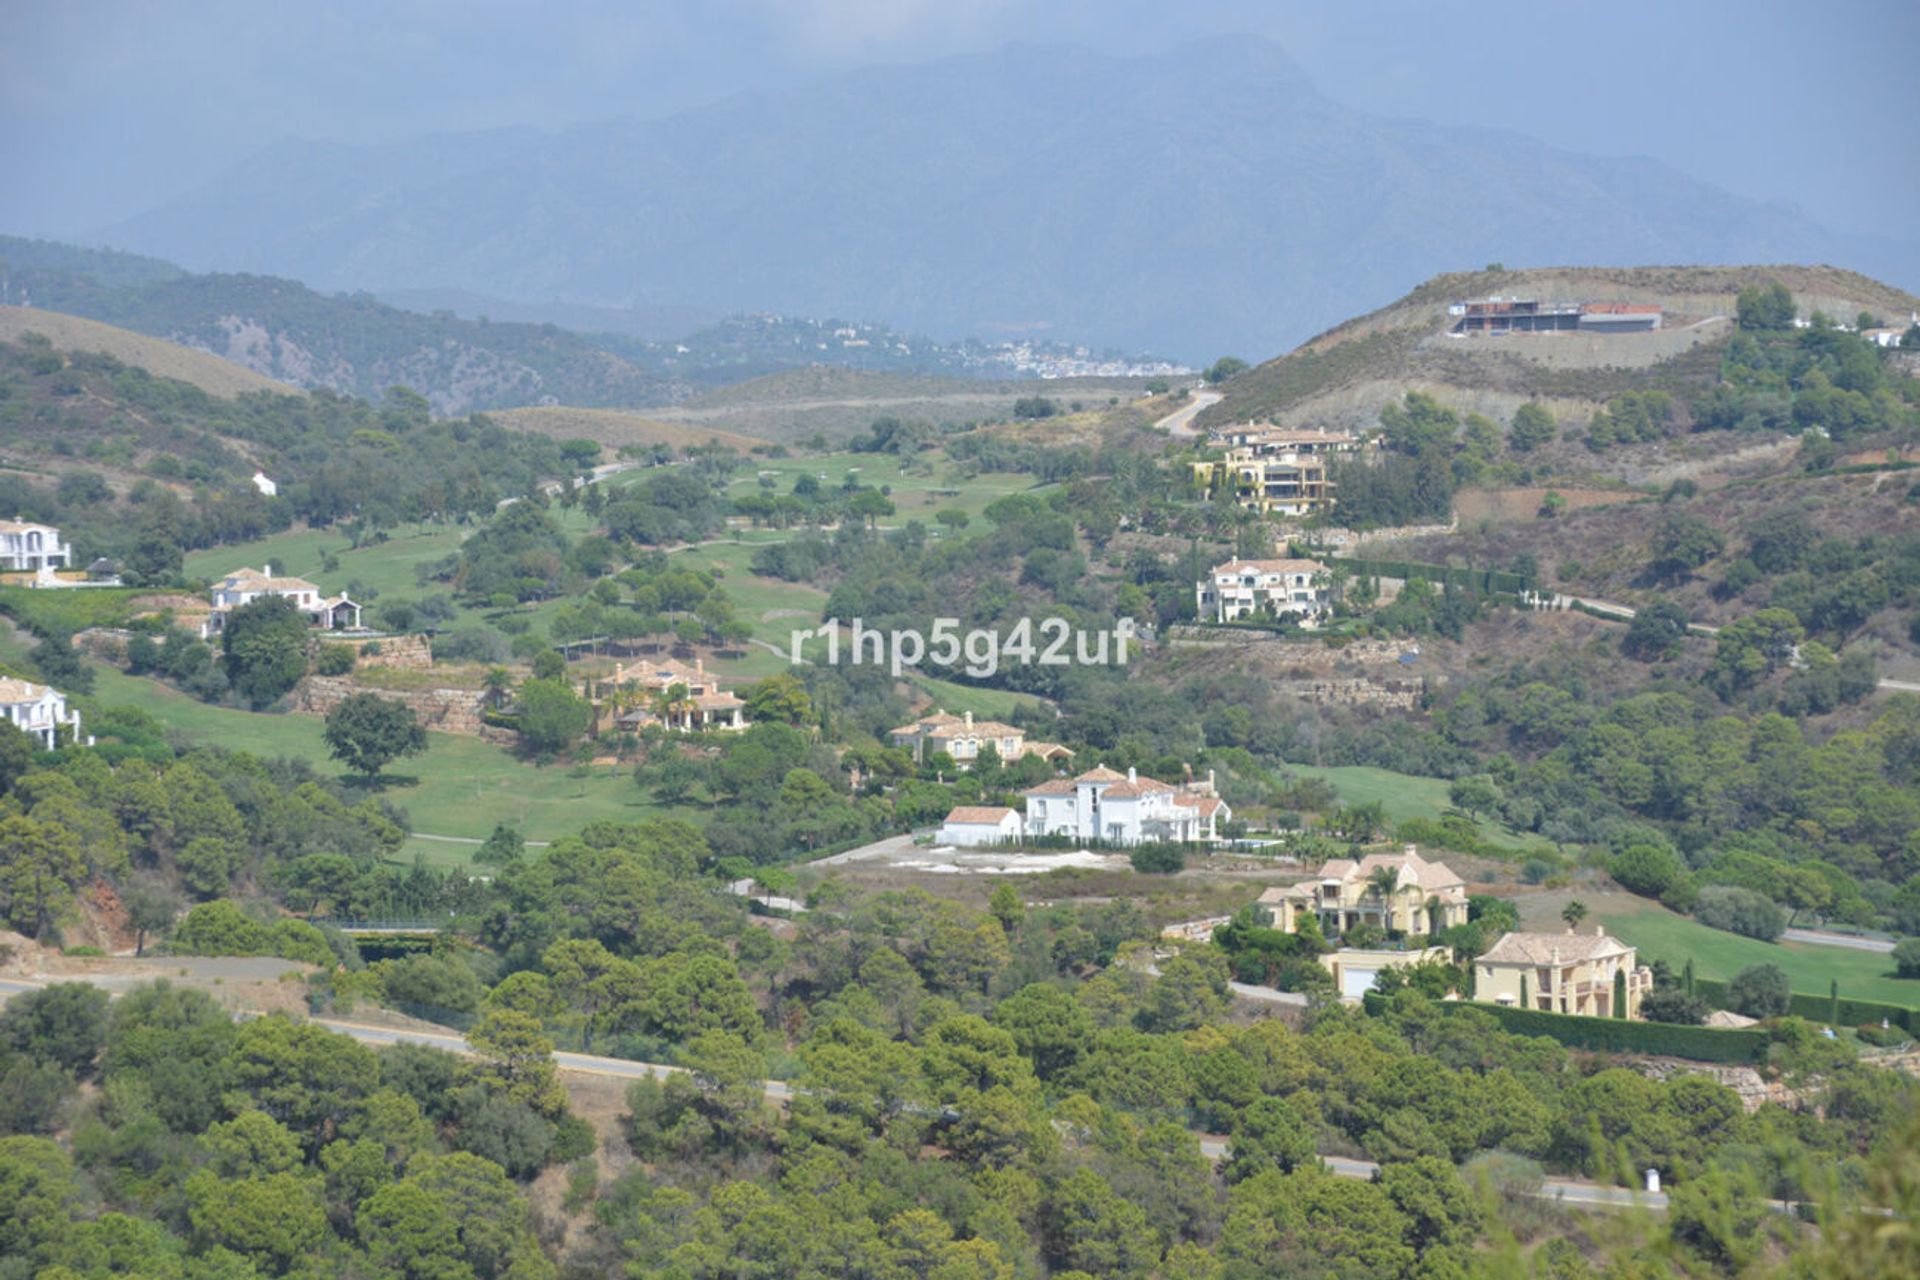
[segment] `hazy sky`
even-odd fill
[[[1834,227],[1915,236],[1920,194],[1920,4],[1910,0],[1805,0],[1414,3],[1404,0],[1306,5],[1246,0],[639,0],[326,0],[0,0],[0,230],[71,238],[162,201],[279,137],[375,142],[428,132],[666,114],[744,89],[789,85],[864,63],[914,61],[1021,41],[1076,44],[1128,54],[1202,35],[1254,31],[1282,44],[1331,98],[1387,114],[1511,128],[1577,151],[1652,156],[1744,195],[1787,203]]]

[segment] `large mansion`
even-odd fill
[[[1231,496],[1238,505],[1269,514],[1308,516],[1334,504],[1334,484],[1328,473],[1332,457],[1360,450],[1361,439],[1344,433],[1244,425],[1216,433],[1212,443],[1225,446],[1223,459],[1192,464],[1195,487]]]
[[[82,742],[80,712],[69,710],[65,696],[53,688],[19,679],[0,677],[0,718],[35,738],[43,749],[52,750],[59,745],[62,729],[68,730],[69,741]]]
[[[1464,881],[1445,864],[1423,860],[1411,844],[1398,854],[1372,854],[1360,860],[1334,859],[1325,863],[1316,877],[1262,893],[1258,903],[1272,914],[1275,929],[1295,932],[1302,916],[1311,912],[1327,935],[1339,935],[1355,924],[1367,923],[1393,934],[1428,935],[1467,922],[1469,909]]]
[[[691,667],[670,659],[659,663],[642,662],[633,667],[616,666],[614,688],[641,699],[618,715],[615,722],[623,729],[638,729],[658,722],[676,731],[745,730],[744,701],[731,692],[721,689],[715,677],[704,670],[704,660],[696,658]]]
[[[289,600],[306,616],[312,627],[329,630],[357,630],[361,628],[362,608],[344,593],[327,598],[316,584],[297,577],[274,575],[270,563],[262,571],[244,567],[229,573],[211,587],[211,611],[202,625],[203,638],[220,633],[232,612],[257,599],[274,596]]]
[[[1332,595],[1327,566],[1318,561],[1303,559],[1244,560],[1237,558],[1212,568],[1205,579],[1196,584],[1197,615],[1202,621],[1228,622],[1264,612],[1276,616],[1292,614],[1309,627],[1319,622],[1331,606]]]
[[[1073,778],[1054,779],[1024,791],[1025,817],[1011,809],[964,805],[949,814],[939,837],[942,843],[967,846],[1012,843],[1022,839],[1049,837],[1128,846],[1156,842],[1205,843],[1220,839],[1219,824],[1232,818],[1230,806],[1214,793],[1213,778],[1176,787],[1129,770],[1126,774],[1101,766]]]
[[[976,721],[971,711],[957,717],[941,709],[890,731],[891,745],[911,750],[916,761],[924,761],[933,755],[944,753],[963,768],[971,766],[990,745],[1003,763],[1011,763],[1031,754],[1052,761],[1071,759],[1072,752],[1059,744],[1026,741],[1023,730],[1013,725],[987,720]]]
[[[0,571],[33,571],[71,567],[72,551],[70,545],[63,542],[58,527],[15,519],[0,521]]]
[[[1508,932],[1475,961],[1475,999],[1543,1011],[1604,1017],[1615,1016],[1638,1017],[1641,999],[1653,986],[1651,969],[1637,965],[1635,949],[1597,927],[1593,934]],[[1616,974],[1626,1002],[1625,1015],[1615,1015]]]

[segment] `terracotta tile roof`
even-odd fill
[[[0,704],[10,704],[39,701],[47,692],[47,687],[23,680],[14,678],[0,677]]]
[[[961,720],[939,726],[928,736],[941,738],[971,735],[993,737],[1022,736],[1022,731],[1016,727],[999,722],[987,721],[976,721],[969,727]]]
[[[1077,791],[1075,780],[1062,778],[1049,780],[1026,790],[1021,793],[1027,796],[1073,796]]]
[[[1223,803],[1218,797],[1199,796],[1186,793],[1179,793],[1174,796],[1174,803],[1181,806],[1195,808],[1201,816],[1211,816],[1222,807]]]
[[[1063,756],[1070,759],[1074,753],[1069,749],[1057,743],[1028,741],[1024,745],[1024,753],[1028,755],[1037,755],[1045,757]]]
[[[1095,768],[1075,777],[1073,782],[1121,782],[1127,780],[1125,775],[1102,765],[1097,765]]]
[[[743,700],[728,692],[717,691],[715,692],[690,695],[690,700],[698,707],[704,709],[720,709],[744,706]]]
[[[944,820],[946,824],[980,824],[997,825],[1007,817],[1015,815],[1015,811],[1009,808],[990,806],[960,806],[952,810]]]
[[[1212,572],[1215,576],[1250,570],[1262,573],[1284,574],[1299,573],[1312,574],[1325,571],[1326,567],[1322,562],[1306,559],[1241,560],[1237,558],[1213,568]]]
[[[1604,957],[1632,953],[1632,948],[1605,934],[1549,933],[1508,932],[1478,958],[1481,964],[1550,965],[1556,963],[1565,964],[1578,963]]]

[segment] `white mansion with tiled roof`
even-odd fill
[[[17,571],[30,571],[71,567],[72,552],[70,546],[62,541],[59,529],[48,525],[15,519],[0,521],[0,570]]]
[[[1196,585],[1196,614],[1202,621],[1227,622],[1266,611],[1274,615],[1291,614],[1300,618],[1304,626],[1316,625],[1333,605],[1327,566],[1318,561],[1303,559],[1244,560],[1237,558],[1211,568],[1207,577]]]
[[[0,677],[0,718],[35,738],[43,749],[52,750],[59,745],[61,729],[69,730],[70,741],[82,742],[80,714],[68,709],[65,696],[53,688],[14,678]]]
[[[1232,818],[1230,806],[1215,794],[1213,777],[1179,787],[1141,776],[1131,768],[1125,775],[1101,765],[1074,778],[1057,778],[1023,791],[1025,818],[1010,808],[963,806],[948,814],[938,838],[941,843],[965,846],[1012,843],[1024,838],[1054,837],[1128,845],[1159,842],[1211,842],[1220,839],[1219,824]]]
[[[631,707],[616,717],[616,724],[623,729],[638,729],[663,720],[668,728],[682,731],[745,730],[744,701],[732,692],[721,689],[715,677],[704,670],[704,660],[697,657],[691,667],[671,659],[657,663],[643,661],[630,668],[617,664],[613,687],[640,694],[650,700]],[[678,685],[684,696],[674,698],[671,691]]]
[[[971,765],[988,746],[992,746],[1002,762],[1010,764],[1028,755],[1036,755],[1049,761],[1071,759],[1072,752],[1059,744],[1026,741],[1023,730],[1013,725],[987,720],[976,721],[971,711],[957,717],[941,709],[889,732],[892,745],[912,750],[916,760],[923,761],[934,754],[945,753],[963,768]]]
[[[313,627],[330,630],[358,630],[361,626],[361,606],[344,594],[326,597],[317,585],[304,579],[288,576],[275,576],[269,563],[262,571],[244,567],[228,574],[211,587],[211,611],[202,625],[203,638],[223,632],[228,616],[235,610],[262,597],[277,596],[289,600],[306,616]]]

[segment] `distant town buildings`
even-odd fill
[[[1298,618],[1306,628],[1322,622],[1333,604],[1329,569],[1322,562],[1304,559],[1233,560],[1211,568],[1206,578],[1196,584],[1196,614],[1203,621],[1224,622],[1264,614],[1276,617],[1288,615]]]
[[[1663,313],[1658,305],[1609,302],[1545,302],[1533,299],[1497,297],[1451,304],[1447,312],[1457,321],[1452,330],[1455,334],[1494,336],[1517,333],[1554,333],[1558,332],[1611,333],[1649,332],[1661,328]]]
[[[81,742],[81,719],[78,710],[69,711],[64,694],[50,687],[15,678],[0,678],[0,718],[36,739],[43,749],[52,750],[59,745],[61,729],[67,730],[70,741]]]
[[[244,567],[228,574],[211,588],[211,610],[201,627],[202,638],[221,633],[232,612],[257,599],[274,595],[289,600],[307,617],[312,627],[328,630],[360,630],[362,623],[362,608],[345,594],[325,596],[317,585],[304,579],[288,576],[275,576],[270,563],[260,570]]]
[[[70,546],[63,542],[58,527],[17,519],[0,521],[0,570],[29,571],[70,567],[72,552]]]

